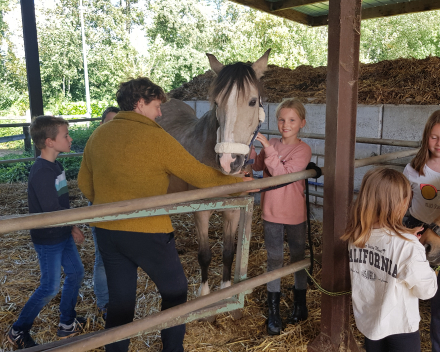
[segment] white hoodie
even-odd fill
[[[430,267],[426,257],[424,247],[413,234],[404,234],[405,240],[393,233],[389,233],[384,229],[373,229],[365,248],[359,248],[350,243],[348,247],[350,272],[352,287],[352,295],[353,311],[357,327],[369,340],[378,340],[390,335],[404,333],[410,333],[418,330],[420,318],[418,304],[418,299],[428,299],[434,296],[437,290],[437,279],[435,273]]]

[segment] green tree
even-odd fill
[[[419,59],[424,58],[430,55],[440,56],[440,11],[430,11],[405,15],[367,20],[363,21],[361,27],[361,49],[360,54],[362,62],[371,63],[387,60],[393,60],[399,58],[409,58],[411,57]]]

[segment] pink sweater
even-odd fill
[[[260,154],[257,156],[254,148],[252,148],[250,158],[254,158],[255,162],[252,166],[253,170],[258,171],[263,170],[263,176],[268,177],[281,175],[305,170],[311,158],[311,149],[307,144],[302,141],[298,144],[294,145],[286,145],[282,144],[279,138],[274,138],[269,141],[270,146],[261,150]],[[306,183],[302,180],[281,188],[262,193],[261,201],[262,207],[262,218],[267,221],[277,223],[293,225],[299,224],[305,221],[307,216],[304,191]]]

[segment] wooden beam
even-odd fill
[[[431,11],[440,9],[440,0],[419,0],[415,1],[375,7],[362,10],[362,20],[383,17],[395,16],[400,15],[412,13]],[[316,17],[311,17],[310,22],[310,26],[322,26],[328,24],[328,16],[318,16]]]
[[[322,287],[326,290],[332,292],[350,291],[350,281],[347,244],[339,239],[344,233],[353,197],[354,164],[356,136],[356,115],[357,111],[361,8],[362,0],[329,0],[329,9],[327,85],[326,107],[325,142],[325,156],[324,163],[326,168],[324,188],[323,236]],[[359,350],[350,327],[350,312],[351,300],[349,296],[333,296],[322,293],[321,306],[321,332],[308,347],[308,352],[347,351],[358,352]]]
[[[417,0],[419,1],[414,1],[402,3],[383,6],[371,8],[363,9],[362,14],[362,19],[368,19],[380,17],[385,17],[405,14],[412,13],[429,11],[436,10],[440,9],[440,0]]]
[[[230,1],[258,10],[280,17],[293,21],[307,25],[311,25],[310,24],[312,17],[297,11],[289,10],[273,11],[270,4],[264,0],[230,0]]]
[[[272,8],[273,11],[277,11],[281,10],[290,9],[296,7],[301,6],[318,3],[322,3],[324,1],[320,0],[286,0],[284,1],[280,1],[273,3]]]

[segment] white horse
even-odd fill
[[[267,68],[267,63],[270,49],[261,58],[251,65],[240,62],[225,66],[216,59],[214,55],[207,54],[212,69],[217,75],[212,85],[210,93],[211,109],[200,120],[196,116],[194,110],[185,103],[175,99],[171,99],[162,106],[162,116],[156,120],[162,127],[182,144],[193,156],[206,165],[219,169],[225,174],[231,175],[239,173],[245,165],[246,158],[249,153],[251,140],[258,129],[265,116],[261,103],[261,86],[259,80]],[[208,241],[208,229],[209,221],[212,211],[194,212],[195,223],[199,246],[198,260],[202,270],[202,282],[198,294],[205,295],[210,292],[208,281],[208,269],[212,256]],[[231,270],[235,249],[235,235],[239,220],[239,210],[228,210],[223,212],[224,225],[223,260],[223,275],[221,288],[231,286]],[[195,188],[176,177],[171,175],[168,193],[190,190]]]

